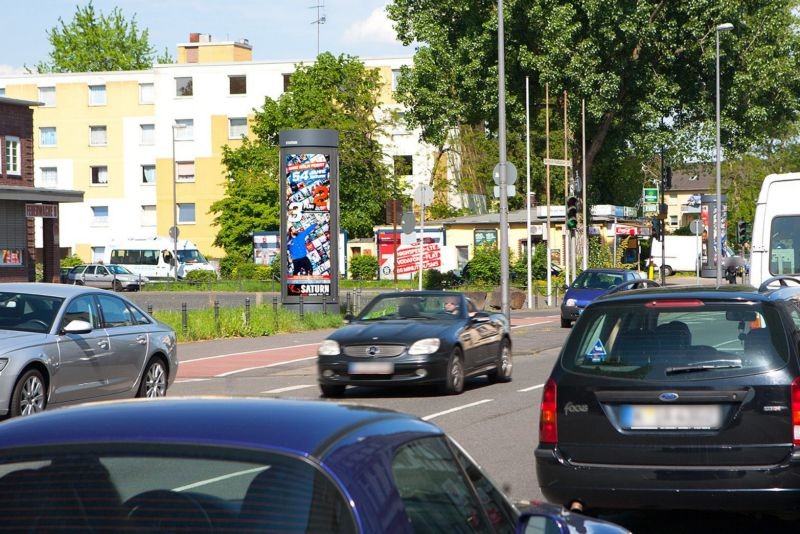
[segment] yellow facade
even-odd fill
[[[252,61],[252,50],[249,44],[234,42],[198,42],[196,43],[188,43],[179,45],[177,51],[177,61],[180,64],[191,63],[216,63],[246,61]],[[189,61],[189,54],[192,49],[196,50],[196,61]]]

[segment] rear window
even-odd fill
[[[562,353],[562,364],[566,369],[583,374],[632,379],[665,380],[705,379],[767,371],[781,367],[788,361],[788,347],[776,308],[755,303],[705,303],[699,300],[685,301],[661,300],[594,305],[588,308],[572,332]]]

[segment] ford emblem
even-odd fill
[[[663,393],[658,396],[659,400],[666,402],[671,402],[676,400],[680,397],[677,393],[673,392],[667,392]]]

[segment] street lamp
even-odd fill
[[[729,23],[725,23],[716,26],[716,137],[716,212],[715,225],[716,247],[716,282],[717,286],[721,286],[722,274],[722,259],[723,255],[722,244],[722,230],[721,219],[722,215],[721,198],[721,174],[720,123],[720,95],[719,36],[720,32],[733,30],[733,24]]]
[[[173,225],[170,230],[170,234],[173,239],[174,280],[177,282],[178,276],[178,251],[177,247],[178,231],[177,208],[176,186],[177,182],[177,166],[175,145],[176,139],[176,130],[186,130],[186,124],[180,123],[172,124],[172,171],[173,169],[172,191]]]

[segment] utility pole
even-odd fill
[[[498,0],[498,88],[499,120],[498,128],[499,132],[499,160],[500,168],[499,172],[500,226],[499,230],[500,236],[501,300],[501,312],[510,322],[509,289],[508,225],[508,201],[506,159],[506,152],[505,79],[504,52],[504,27],[503,0]]]

